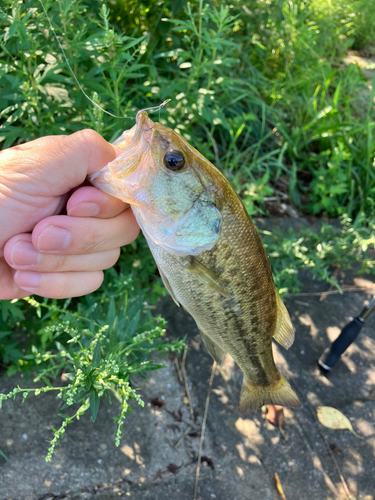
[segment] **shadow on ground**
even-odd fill
[[[375,412],[375,317],[370,317],[357,342],[349,348],[329,378],[322,376],[317,367],[317,358],[338,334],[350,316],[358,315],[364,301],[371,295],[363,293],[331,294],[323,299],[318,295],[306,295],[290,298],[286,302],[296,328],[296,341],[288,352],[275,345],[275,361],[299,393],[304,407],[297,410],[285,410],[284,428],[286,439],[266,420],[261,411],[241,417],[237,408],[242,376],[229,355],[215,375],[209,409],[200,477],[198,498],[202,500],[279,500],[273,474],[278,473],[287,500],[341,500],[347,499],[335,462],[340,469],[353,496],[359,500],[374,500]],[[140,387],[146,403],[145,408],[134,407],[134,413],[126,419],[125,434],[118,449],[114,445],[116,405],[103,404],[94,426],[87,416],[70,426],[51,463],[44,461],[52,434],[49,426],[58,427],[60,401],[50,394],[29,398],[23,405],[19,400],[6,402],[0,413],[0,448],[8,457],[8,463],[0,457],[0,500],[66,500],[80,499],[111,500],[120,497],[136,500],[156,500],[167,499],[192,500],[201,427],[212,361],[201,342],[194,320],[167,298],[159,306],[161,314],[168,320],[168,336],[179,337],[186,335],[189,348],[186,363],[187,380],[195,415],[192,420],[183,381],[179,380],[174,358],[165,360],[167,367],[152,373],[147,381],[136,379],[133,383]],[[318,405],[334,406],[348,416],[354,427],[365,439],[359,440],[347,431],[335,431],[324,428],[314,418],[315,411]],[[0,380],[0,392],[9,392],[16,384],[25,385],[24,380],[2,376]],[[304,293],[321,291],[326,287],[304,275]],[[355,277],[351,272],[340,277],[347,284],[352,284]],[[362,276],[363,283],[372,284],[369,277]]]

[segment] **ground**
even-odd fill
[[[260,411],[245,416],[239,414],[237,408],[242,375],[229,356],[215,374],[209,407],[198,495],[200,500],[279,500],[273,473],[278,474],[287,500],[343,500],[347,498],[339,475],[340,471],[353,497],[359,500],[375,500],[374,458],[375,454],[375,314],[368,319],[357,340],[346,352],[329,377],[321,376],[316,362],[322,352],[339,333],[350,317],[359,313],[365,300],[371,297],[375,290],[374,279],[347,271],[339,277],[343,284],[362,287],[366,290],[322,296],[316,292],[327,289],[326,285],[312,280],[310,275],[302,275],[305,295],[290,297],[285,301],[296,329],[296,339],[289,352],[275,345],[275,362],[299,393],[303,405],[301,409],[285,409],[284,440],[277,428],[271,425]],[[20,399],[6,402],[0,412],[0,448],[8,458],[7,462],[0,457],[0,500],[111,500],[120,497],[136,500],[193,499],[199,440],[212,362],[200,340],[194,320],[167,298],[158,307],[168,322],[168,335],[175,337],[187,336],[186,376],[195,416],[191,419],[184,383],[179,380],[174,358],[164,359],[166,368],[150,373],[148,380],[134,379],[134,385],[140,387],[146,404],[144,409],[134,405],[134,413],[126,419],[125,434],[118,449],[114,444],[115,424],[111,418],[117,414],[117,404],[102,404],[96,423],[92,424],[88,415],[69,427],[50,464],[44,460],[52,433],[49,426],[58,427],[61,419],[57,416],[61,403],[53,394],[46,394],[29,398],[23,405]],[[354,428],[364,439],[360,440],[346,430],[333,431],[321,426],[315,417],[316,408],[321,405],[333,406],[348,416]],[[26,381],[16,377],[9,379],[2,375],[0,379],[0,392],[7,392],[18,384],[25,387]],[[278,219],[258,222],[261,228],[307,223],[300,220]]]

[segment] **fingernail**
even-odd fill
[[[82,202],[70,208],[67,212],[69,216],[90,217],[94,217],[99,214],[100,208],[96,203],[90,202]]]
[[[47,252],[52,251],[58,251],[65,250],[68,246],[70,242],[71,238],[71,233],[67,230],[59,227],[53,226],[49,226],[40,234],[37,240],[37,246],[38,250]]]
[[[27,291],[33,292],[39,285],[41,276],[40,277],[40,273],[29,271],[17,271],[14,276],[14,280],[19,287]]]
[[[38,252],[30,242],[24,241],[18,241],[14,246],[11,252],[10,258],[12,265],[17,266],[24,266],[35,265],[39,263],[41,259],[42,255]]]

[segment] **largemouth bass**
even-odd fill
[[[207,349],[219,364],[228,351],[243,372],[244,378],[240,396],[239,408],[241,412],[249,411],[268,403],[294,407],[300,407],[299,399],[275,365],[272,353],[272,337],[285,348],[289,348],[294,339],[294,330],[288,313],[275,287],[268,258],[261,240],[239,197],[221,172],[174,131],[158,123],[153,123],[144,110],[137,114],[136,125],[113,143],[123,151],[117,158],[89,178],[93,185],[109,194],[129,203],[146,238],[165,285],[176,304],[183,307],[195,320]]]

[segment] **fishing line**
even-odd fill
[[[136,116],[136,120],[137,122],[138,115],[144,111],[149,111],[153,112],[159,110],[159,122],[160,120],[160,110],[167,104],[172,100],[170,99],[168,99],[164,101],[159,105],[143,109],[138,111]],[[150,130],[154,127],[149,128],[151,129],[145,129],[145,131]]]
[[[83,94],[95,107],[99,109],[103,112],[112,117],[118,119],[133,119],[133,117],[123,116],[118,116],[111,113],[107,111],[89,97],[82,87],[71,66],[67,57],[64,49],[62,46],[53,26],[50,18],[47,12],[42,0],[39,0],[48,22],[51,29],[62,53],[70,72],[79,88]],[[168,99],[157,106],[146,108],[140,111],[152,111],[151,112],[159,110],[159,111],[172,99]],[[159,115],[159,121],[160,119],[160,113]]]

